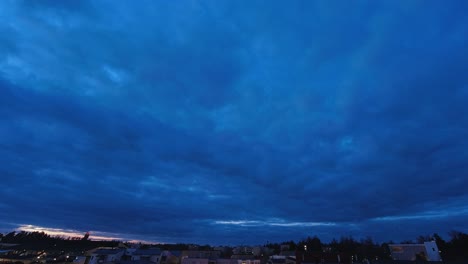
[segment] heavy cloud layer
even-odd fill
[[[326,240],[343,235],[372,236],[379,240],[406,239],[432,232],[445,233],[452,229],[467,231],[468,144],[466,138],[468,127],[468,7],[460,2],[420,1],[369,2],[299,1],[288,3],[277,1],[187,1],[5,1],[0,3],[0,110],[0,229],[5,230],[27,225],[82,231],[90,230],[118,235],[123,238],[152,241],[213,243],[261,243],[316,234]]]

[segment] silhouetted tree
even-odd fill
[[[16,233],[17,232],[13,231],[5,235],[3,241],[7,243],[11,243],[15,241],[14,240]]]
[[[432,239],[433,238],[427,235],[425,236],[421,235],[416,239],[417,243],[422,244],[425,242],[431,241]]]
[[[468,234],[458,231],[451,231],[449,234],[451,238],[450,242],[446,244],[445,257],[447,258],[443,260],[467,261],[468,261]]]
[[[88,240],[89,239],[90,233],[88,232],[86,232],[82,239],[83,240]]]
[[[352,236],[347,237],[343,236],[343,238],[342,236],[338,245],[338,248],[340,252],[346,252],[355,253],[358,246],[358,243],[356,242]]]
[[[304,250],[305,248],[310,252],[322,252],[322,244],[320,240],[317,236],[313,236],[315,237],[308,237],[298,243],[298,246],[300,250]]]
[[[359,255],[360,259],[364,259],[365,258],[369,259],[374,257],[380,255],[380,251],[381,251],[379,246],[373,242],[372,238],[368,236],[364,239],[362,239],[360,243],[358,245],[358,250],[357,254]]]
[[[273,250],[273,254],[279,254],[281,250],[280,249],[280,244],[278,243],[272,243],[266,242],[268,243],[264,245],[264,246],[272,250]]]
[[[415,244],[413,240],[404,240],[399,243],[401,244]]]
[[[297,249],[297,245],[294,241],[290,240],[292,241],[285,242],[282,244],[287,244],[289,246],[289,250],[292,250],[293,251]]]

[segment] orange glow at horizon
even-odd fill
[[[75,230],[67,229],[53,228],[43,227],[32,225],[23,224],[16,228],[20,231],[33,232],[43,232],[48,234],[52,236],[75,237],[83,237],[86,232]],[[89,231],[90,235],[89,240],[104,240],[108,241],[117,240],[125,241],[122,237],[115,236],[115,234],[106,233],[102,232],[96,232],[103,235],[93,235],[94,231]],[[137,241],[136,239],[132,241]]]

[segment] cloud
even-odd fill
[[[335,223],[331,223],[309,222],[285,222],[284,220],[280,221],[265,221],[245,220],[232,220],[228,221],[214,221],[214,224],[223,225],[233,225],[248,226],[269,226],[290,227],[303,227],[324,226],[331,226],[335,225]]]
[[[170,3],[151,1],[130,5],[113,1],[66,3],[24,1],[1,3],[0,14],[6,22],[0,28],[0,209],[0,217],[6,221],[1,230],[26,225],[78,231],[95,230],[118,237],[151,241],[210,243],[262,243],[266,241],[296,239],[315,234],[327,239],[344,235],[374,235],[380,239],[409,239],[402,234],[411,229],[411,233],[446,232],[441,226],[454,225],[466,231],[461,221],[466,215],[454,213],[466,203],[466,147],[468,79],[465,73],[468,59],[466,18],[463,4],[418,3],[355,3],[335,6],[331,3],[298,2],[289,4],[254,2],[248,5],[226,1]],[[248,238],[253,231],[260,235]]]

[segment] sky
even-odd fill
[[[221,245],[252,244],[297,240],[316,235],[324,242],[342,236],[371,237],[378,241],[401,241],[435,233],[445,236],[452,230],[468,232],[468,15],[468,4],[463,1],[227,1],[221,0],[139,1],[59,1],[49,0],[35,1],[0,1],[0,199],[0,233],[15,230],[43,230],[57,234],[82,234],[91,230],[91,237],[173,243],[177,242]]]

